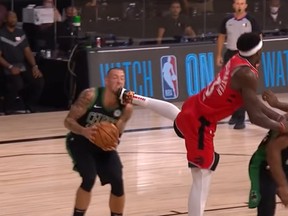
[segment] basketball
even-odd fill
[[[116,147],[118,143],[119,134],[119,130],[118,129],[113,123],[107,122],[102,122],[98,125],[97,126],[97,133],[91,140],[94,144],[105,150],[106,149],[110,147]]]

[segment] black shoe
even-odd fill
[[[244,122],[237,122],[234,127],[234,129],[244,129],[246,126]]]
[[[233,125],[237,123],[237,120],[234,118],[232,116],[228,122],[229,125]]]

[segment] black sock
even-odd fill
[[[121,213],[115,213],[111,212],[111,216],[123,216],[123,214]]]
[[[74,211],[73,216],[84,216],[84,215],[86,211],[87,210],[82,210],[75,208],[74,207]]]

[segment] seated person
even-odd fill
[[[58,47],[59,50],[66,52],[72,49],[73,45],[75,41],[75,37],[77,34],[77,29],[74,27],[73,22],[73,17],[77,15],[77,10],[75,7],[71,6],[65,8],[65,18],[63,22],[60,22],[58,23],[57,34],[58,35],[57,40],[59,46]]]
[[[287,2],[286,4],[280,0],[268,0],[268,4],[266,14],[266,18],[265,29],[270,30],[282,29],[286,29],[288,26],[288,19],[286,14],[287,12],[288,7],[287,6]]]
[[[4,5],[0,4],[0,29],[2,27],[4,20],[5,17],[7,13],[7,9]]]
[[[13,107],[15,100],[17,96],[21,95],[28,110],[35,112],[36,107],[38,100],[41,95],[44,84],[44,80],[42,74],[39,70],[32,52],[30,48],[25,33],[20,29],[16,28],[17,21],[17,17],[14,12],[10,11],[7,15],[4,26],[0,31],[0,66],[2,66],[4,70],[5,82],[6,86],[5,91],[5,108],[6,114],[10,114],[14,112]]]
[[[169,11],[169,15],[163,18],[163,19],[158,29],[157,42],[158,44],[165,43],[165,38],[172,38],[169,40],[175,39],[174,43],[175,42],[180,42],[180,41],[183,36],[187,36],[192,38],[196,36],[196,35],[189,22],[188,17],[185,16],[181,14],[181,5],[179,1],[177,0],[173,0],[170,6]]]

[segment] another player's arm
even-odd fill
[[[285,119],[286,118],[282,115],[269,108],[263,104],[262,109],[263,113],[270,118],[274,120],[279,122]]]
[[[272,140],[267,144],[266,149],[267,161],[269,165],[272,176],[278,187],[277,191],[280,198],[283,203],[283,204],[287,206],[288,202],[288,184],[285,173],[284,173],[282,165],[281,153],[284,149],[288,147],[288,134],[284,134]]]
[[[67,116],[64,121],[64,123],[65,127],[74,133],[77,134],[85,136],[85,127],[81,126],[77,121],[80,117],[84,115],[91,104],[95,97],[95,89],[93,88],[89,88],[91,89],[87,89],[82,92],[81,93],[78,98],[72,106]]]
[[[281,110],[285,112],[288,112],[288,103],[283,102],[279,101],[276,95],[270,90],[265,90],[262,94],[262,99],[267,102],[270,106]]]
[[[232,81],[232,85],[231,87],[240,91],[241,92],[245,107],[249,116],[250,121],[254,124],[264,128],[270,129],[283,132],[285,130],[285,126],[274,120],[268,117],[263,111],[263,106],[265,106],[257,96],[257,85],[258,81],[254,73],[253,74],[249,67],[241,67],[233,76]]]
[[[126,124],[130,118],[133,112],[133,105],[131,104],[127,104],[124,109],[123,112],[123,114],[116,123],[116,125],[119,131],[119,134],[122,134],[124,131]]]

